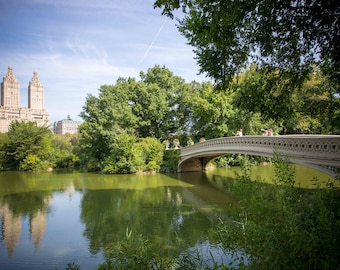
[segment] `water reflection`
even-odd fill
[[[13,255],[14,249],[20,237],[21,233],[21,216],[16,216],[9,210],[8,205],[4,205],[0,207],[0,214],[2,217],[1,226],[2,224],[2,238],[4,241],[8,251],[9,256]]]
[[[149,175],[145,176],[129,175],[101,175],[84,173],[29,174],[27,173],[0,173],[0,213],[2,236],[0,243],[0,260],[4,269],[65,269],[67,263],[76,262],[84,269],[93,268],[104,260],[105,250],[114,246],[125,237],[127,228],[136,236],[141,235],[153,243],[160,255],[178,256],[180,252],[193,246],[199,241],[214,241],[214,223],[216,219],[215,211],[220,211],[228,200],[226,193],[209,184],[204,174],[168,175]],[[6,248],[7,257],[3,255]]]
[[[321,188],[328,188],[328,183],[333,183],[335,188],[340,188],[340,181],[334,179],[334,177],[311,168],[296,164],[291,165],[295,170],[295,186],[299,188],[311,189],[315,189],[317,186]],[[230,167],[232,168],[220,169],[216,169],[207,172],[207,176],[210,182],[223,189],[224,190],[227,179],[235,179],[236,174],[242,174],[240,167]],[[251,176],[252,180],[258,180],[268,184],[272,184],[275,182],[273,180],[275,176],[275,166],[270,164],[268,165],[251,166]]]
[[[222,244],[218,243],[219,244],[214,244],[207,240],[208,241],[198,242],[194,246],[189,248],[181,253],[179,257],[180,259],[184,258],[188,255],[195,260],[195,264],[198,266],[197,269],[216,269],[216,266],[220,266],[224,265],[229,267],[231,269],[237,269],[241,265],[248,265],[250,261],[250,256],[245,253],[240,251],[238,252],[234,251],[232,252],[228,251],[223,248]]]
[[[1,235],[7,249],[9,257],[13,255],[14,251],[22,232],[22,216],[28,215],[29,219],[29,228],[30,238],[33,243],[35,249],[37,250],[44,235],[46,228],[46,223],[48,206],[50,199],[50,195],[42,195],[35,193],[23,196],[19,194],[15,194],[4,197],[0,201],[0,216],[2,217],[1,222]]]
[[[93,269],[105,259],[105,250],[116,246],[118,242],[125,238],[127,229],[137,236],[142,235],[156,246],[159,255],[178,257],[183,252],[199,246],[219,250],[215,232],[216,228],[217,218],[227,218],[225,206],[237,200],[223,188],[228,179],[219,169],[211,173],[191,173],[167,175],[102,175],[86,173],[48,173],[44,174],[9,172],[0,172],[0,218],[1,224],[0,257],[2,269],[65,269],[68,263],[73,262],[79,264],[82,269]]]
[[[125,237],[126,230],[127,228],[137,235],[142,235],[154,243],[157,247],[160,254],[178,253],[181,248],[187,247],[195,243],[197,239],[204,237],[207,229],[211,227],[211,222],[208,216],[200,214],[192,203],[186,200],[187,188],[166,186],[155,189],[148,188],[143,190],[88,190],[84,193],[81,205],[81,221],[87,225],[83,235],[88,239],[92,254],[97,252],[103,247],[116,243]]]

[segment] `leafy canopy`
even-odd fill
[[[339,24],[340,6],[338,0],[323,0],[319,1],[311,0],[295,0],[291,1],[281,0],[226,0],[222,1],[210,0],[156,0],[153,8],[162,8],[162,14],[173,18],[175,10],[181,8],[184,14],[184,18],[178,19],[180,32],[187,38],[189,44],[193,46],[201,72],[206,74],[220,84],[227,82],[251,62],[255,62],[259,67],[271,66],[281,70],[287,70],[299,80],[304,77],[313,63],[320,63],[327,69],[328,73],[339,79],[340,51],[340,28]]]

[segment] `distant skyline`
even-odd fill
[[[154,0],[100,0],[96,1],[82,0],[0,0],[0,8],[1,12],[0,21],[0,69],[1,83],[8,70],[8,66],[12,66],[16,78],[20,84],[21,92],[21,107],[27,107],[27,88],[34,71],[38,71],[38,76],[45,89],[45,109],[49,112],[51,123],[61,120],[66,119],[68,115],[74,120],[82,120],[79,116],[88,94],[97,96],[99,87],[104,84],[115,84],[118,77],[133,77],[139,80],[139,73],[157,65],[165,66],[175,74],[190,82],[194,80],[201,82],[209,80],[203,75],[197,75],[199,69],[194,58],[193,48],[186,44],[186,39],[181,35],[176,26],[176,20],[171,20],[161,15],[161,10],[153,8]]]

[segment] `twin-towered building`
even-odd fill
[[[10,124],[14,120],[29,122],[27,121],[36,122],[40,126],[50,127],[50,117],[44,106],[44,87],[40,82],[36,70],[33,74],[33,77],[29,83],[28,88],[28,107],[20,107],[20,85],[14,75],[11,65],[1,84],[1,93],[0,116],[0,132],[3,133],[8,132]],[[78,133],[78,128],[81,123],[80,121],[74,121],[68,115],[67,119],[61,120],[53,124],[53,132],[56,134],[74,134]]]
[[[0,133],[8,132],[9,126],[12,121],[31,121],[35,122],[40,126],[50,126],[50,117],[48,113],[44,108],[44,87],[40,82],[36,70],[33,74],[33,77],[29,83],[28,88],[28,107],[20,107],[20,84],[16,79],[14,75],[12,67],[10,66],[7,73],[3,79],[3,81],[1,84],[1,93],[0,116]]]

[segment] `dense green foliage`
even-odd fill
[[[238,1],[228,0],[222,1],[182,0],[156,0],[153,7],[162,9],[162,14],[172,18],[177,17],[179,31],[184,35],[195,52],[200,71],[216,82],[214,88],[228,94],[237,88],[234,106],[244,112],[261,113],[261,119],[273,119],[286,130],[299,133],[310,132],[310,127],[319,132],[326,132],[339,129],[339,98],[340,34],[339,30],[340,14],[340,5],[336,0],[308,1],[296,0],[292,1],[280,0],[272,0],[258,1],[254,0]],[[319,124],[317,118],[323,119],[322,114],[328,124],[326,130],[323,124]],[[306,80],[312,81],[312,85],[306,85]],[[183,13],[178,13],[176,9],[181,9]],[[221,116],[226,112],[222,108]],[[315,71],[315,66],[322,70]]]
[[[80,126],[79,151],[81,164],[89,170],[111,173],[131,173],[148,170],[152,167],[157,172],[161,163],[150,160],[141,154],[141,148],[147,149],[151,147],[151,140],[143,141],[146,146],[140,147],[141,139],[152,138],[159,140],[158,144],[168,142],[170,148],[183,147],[201,140],[234,135],[240,127],[246,135],[260,135],[262,128],[274,128],[274,134],[297,133],[338,133],[340,129],[340,100],[336,93],[336,89],[329,79],[316,66],[300,87],[292,87],[289,77],[283,77],[278,70],[260,68],[254,65],[235,77],[224,91],[215,91],[213,85],[209,82],[197,82],[185,83],[184,79],[174,75],[167,68],[156,65],[145,73],[141,71],[139,82],[134,78],[119,78],[115,85],[104,85],[100,88],[98,97],[89,95],[81,113],[84,123]],[[169,171],[170,167],[168,163],[163,166],[162,172]]]
[[[35,122],[21,122],[15,121],[11,123],[7,137],[7,141],[2,146],[3,155],[2,158],[2,165],[3,169],[12,170],[27,170],[46,169],[51,165],[49,161],[49,156],[51,152],[51,133],[47,127],[38,127]]]
[[[85,122],[80,128],[80,157],[86,169],[111,173],[133,173],[142,170],[159,169],[162,153],[161,142],[145,138],[151,137],[159,139],[164,138],[166,134],[177,131],[182,125],[181,118],[177,115],[180,110],[172,110],[172,107],[178,106],[178,96],[175,92],[185,84],[183,80],[178,77],[173,76],[169,70],[157,66],[146,74],[141,72],[142,81],[137,81],[132,78],[119,78],[114,86],[105,85],[100,88],[99,98],[89,95],[81,115]],[[153,152],[145,152],[146,148]],[[138,138],[144,138],[141,142]],[[154,152],[157,148],[158,153]]]
[[[172,142],[178,141],[180,145],[187,145],[189,141],[196,142],[203,137],[207,139],[230,135],[237,129],[234,122],[234,113],[231,98],[224,93],[213,93],[213,86],[209,83],[185,83],[184,79],[174,75],[167,68],[156,66],[140,74],[141,81],[137,81],[133,78],[119,78],[115,85],[105,85],[100,88],[98,97],[89,95],[81,113],[84,121],[80,128],[80,158],[84,166],[90,170],[112,173],[131,173],[143,170],[149,170],[152,166],[157,172],[160,162],[141,155],[140,139],[153,138],[163,141],[168,140]],[[144,140],[144,151],[151,148],[151,140]]]
[[[340,202],[339,191],[332,189],[332,182],[329,183],[329,189],[323,189],[305,190],[294,187],[295,179],[295,173],[291,166],[278,155],[275,159],[276,168],[275,179],[277,185],[266,185],[259,180],[254,182],[250,180],[251,168],[243,163],[243,173],[236,180],[226,184],[226,188],[238,197],[240,203],[236,206],[231,204],[228,208],[228,212],[232,221],[221,220],[219,228],[220,239],[228,250],[238,251],[242,250],[250,256],[250,263],[245,269],[338,269],[340,264],[339,257],[340,249],[338,244],[340,240],[340,214],[339,210]]]
[[[52,142],[53,152],[52,156],[54,167],[57,168],[70,169],[74,168],[79,167],[79,158],[77,153],[78,141],[78,134],[68,134],[68,133],[64,135],[57,135],[55,133],[52,137]]]
[[[273,67],[280,70],[285,78],[289,74],[293,82],[297,82],[306,75],[313,63],[320,63],[337,82],[339,78],[340,55],[339,50],[340,39],[339,28],[340,6],[337,0],[306,1],[298,0],[291,1],[281,0],[266,0],[262,1],[252,0],[240,1],[226,0],[222,1],[184,0],[155,0],[154,8],[161,8],[164,14],[173,18],[176,10],[180,8],[185,15],[179,14],[179,30],[187,39],[189,44],[193,46],[201,72],[206,73],[218,83],[222,83],[231,79],[245,68],[249,62],[253,62],[263,67]]]
[[[0,139],[0,165],[2,170],[43,171],[54,168],[73,168],[77,165],[79,160],[76,151],[75,151],[77,143],[77,135],[72,135],[68,134],[63,136],[52,134],[48,127],[37,126],[36,122],[23,122],[15,121],[10,124],[9,133],[1,134]]]
[[[165,173],[169,173],[176,172],[178,167],[178,164],[180,156],[180,150],[176,149],[173,150],[169,150],[164,152],[164,154],[161,168],[160,172]]]
[[[235,94],[235,104],[239,109],[250,113],[255,112],[260,113],[262,119],[272,119],[286,129],[287,133],[325,133],[339,129],[340,101],[338,96],[336,87],[323,74],[319,68],[315,67],[300,87],[292,86],[290,77],[282,77],[278,72],[265,69],[261,69],[254,65],[250,65],[252,66],[244,72],[238,75],[231,84],[230,88]]]

